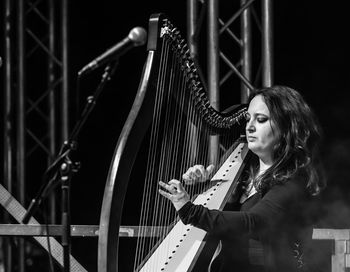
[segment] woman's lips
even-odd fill
[[[247,136],[247,140],[250,141],[254,141],[256,138],[257,137],[251,136]]]

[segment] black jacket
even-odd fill
[[[306,182],[300,178],[294,178],[282,184],[275,185],[263,196],[259,193],[257,193],[245,201],[241,206],[239,211],[226,211],[210,210],[206,207],[188,202],[179,210],[179,215],[182,221],[186,224],[191,224],[206,231],[210,234],[221,240],[223,248],[219,257],[219,264],[215,271],[255,271],[253,267],[248,260],[248,243],[249,239],[255,239],[260,241],[263,246],[264,252],[264,271],[275,272],[282,272],[308,271],[305,256],[305,249],[309,241],[311,241],[312,229],[308,216],[305,212],[311,200],[306,188]],[[233,267],[241,269],[238,270],[232,270]]]

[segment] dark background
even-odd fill
[[[349,208],[350,140],[348,136],[350,132],[349,85],[348,27],[349,21],[345,4],[331,5],[329,1],[274,1],[274,83],[289,86],[300,91],[316,113],[324,132],[324,139],[321,149],[321,154],[325,172],[329,185],[323,196],[323,206],[319,207],[323,215],[317,227],[334,228],[349,228],[350,213]],[[98,225],[105,181],[116,142],[133,101],[146,57],[146,48],[143,46],[132,50],[120,58],[118,68],[110,83],[106,86],[91,116],[82,130],[78,140],[79,146],[76,156],[83,165],[72,181],[72,224]],[[141,26],[147,29],[149,16],[153,13],[163,12],[169,16],[185,36],[186,26],[186,4],[185,0],[177,1],[88,1],[77,0],[69,2],[69,64],[72,96],[71,114],[72,118],[84,104],[87,96],[93,94],[103,70],[97,70],[82,80],[79,94],[75,92],[75,83],[77,71],[108,48],[123,39],[134,26]],[[97,255],[97,238],[73,238],[72,246],[73,255],[90,271],[96,271]],[[121,257],[122,262],[131,254],[125,246],[129,244],[122,237],[121,242],[125,256]],[[231,90],[233,98],[238,91],[226,85],[225,98],[229,98]],[[225,11],[230,10],[230,1],[221,1]],[[127,199],[127,205],[132,205],[133,199]],[[138,224],[131,219],[125,224]],[[236,4],[232,3],[232,15]],[[240,101],[231,101],[234,105]]]

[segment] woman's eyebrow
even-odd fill
[[[251,114],[248,112],[247,111],[247,115],[251,116],[251,115],[255,116],[262,115],[267,117],[271,117],[266,113],[258,112],[253,112],[255,113]]]

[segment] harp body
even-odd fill
[[[207,233],[192,226],[185,226],[179,220],[170,202],[158,195],[158,180],[168,181],[173,178],[180,179],[183,172],[192,165],[214,163],[217,167],[217,171],[210,181],[198,186],[186,188],[190,194],[196,196],[194,202],[211,208],[222,209],[230,195],[234,191],[245,161],[247,150],[246,145],[238,141],[242,129],[245,107],[239,106],[229,113],[219,113],[211,107],[192,60],[190,59],[187,47],[179,32],[164,15],[151,15],[149,25],[148,54],[135,100],[117,143],[107,178],[101,212],[98,247],[98,272],[118,271],[118,236],[121,223],[125,197],[133,171],[140,172],[142,177],[139,182],[143,184],[143,192],[140,225],[146,228],[164,226],[164,230],[159,237],[137,242],[134,271],[191,271],[205,243]],[[217,161],[210,161],[208,140],[213,136],[219,138]],[[147,144],[147,165],[144,172],[138,170],[135,162],[140,151]]]

